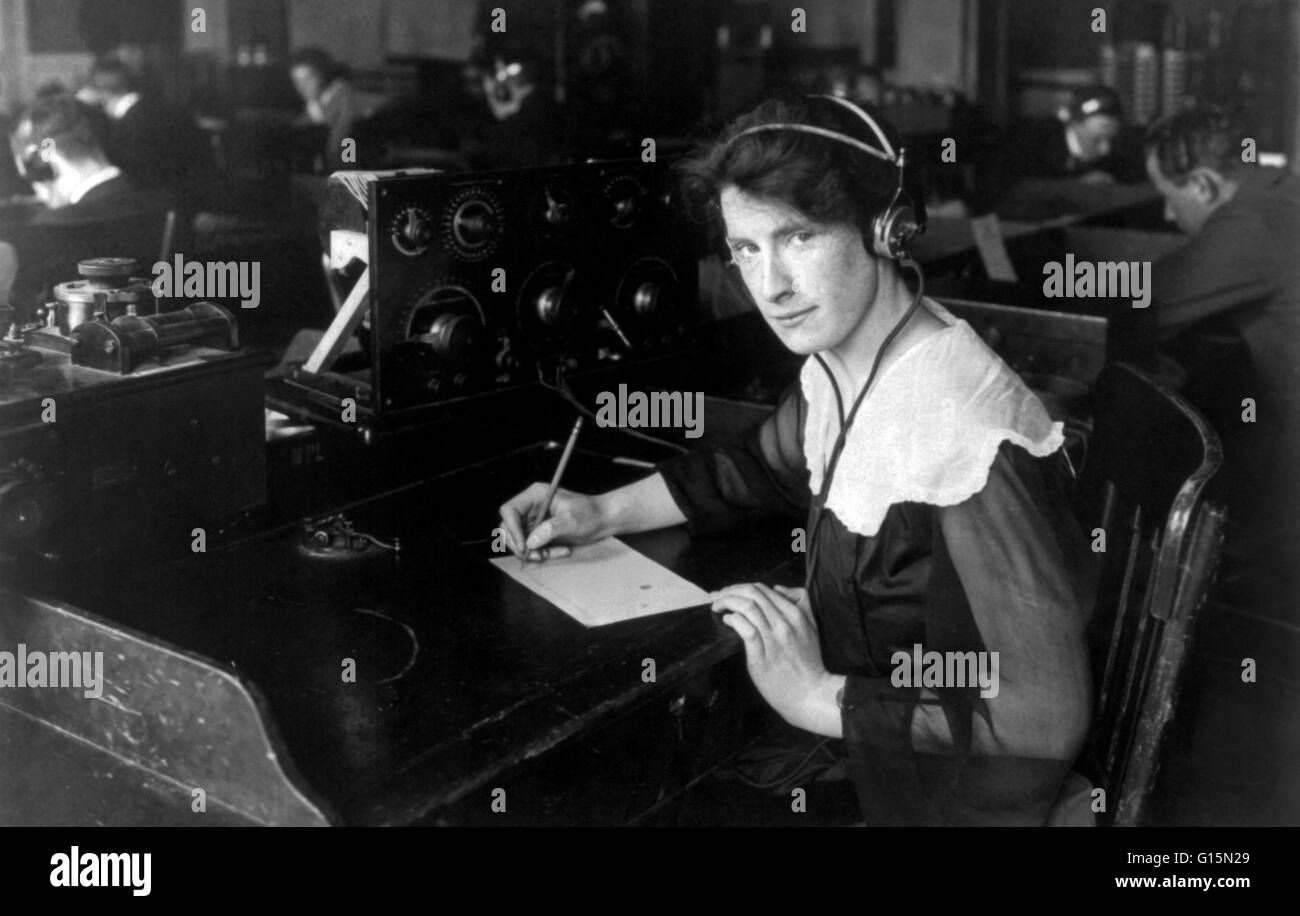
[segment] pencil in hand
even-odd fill
[[[546,496],[537,518],[537,526],[544,522],[548,516],[562,477],[573,452],[584,418],[579,416],[574,425],[547,491]],[[523,548],[523,554],[520,559],[521,569],[526,564],[528,555],[527,540],[536,526],[531,526],[524,531],[525,541]]]

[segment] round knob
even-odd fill
[[[476,329],[476,322],[471,316],[460,314],[443,314],[435,319],[427,332],[418,336],[418,340],[431,347],[438,356],[457,363],[465,358],[473,345]]]
[[[545,289],[536,299],[536,310],[539,317],[544,323],[550,326],[556,326],[563,323],[564,301],[564,292],[562,288],[557,286],[552,286]]]
[[[633,306],[637,314],[643,316],[653,315],[658,309],[662,290],[658,283],[648,281],[639,285],[633,296]]]
[[[457,239],[467,247],[474,248],[487,244],[496,236],[497,226],[494,214],[488,206],[480,202],[471,201],[462,206],[455,215],[453,227]]]
[[[404,237],[415,247],[425,247],[433,241],[433,232],[428,222],[417,214],[413,214],[403,229]]]
[[[614,202],[615,216],[621,223],[629,220],[634,217],[636,210],[636,200],[632,197],[623,197]]]
[[[128,280],[138,269],[138,263],[135,259],[122,257],[102,257],[82,260],[78,262],[78,273],[81,277],[103,279],[119,279]]]
[[[551,225],[559,225],[569,222],[571,218],[571,205],[562,195],[557,196],[548,189],[546,195],[547,206],[544,216],[545,221]]]

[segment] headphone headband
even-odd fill
[[[859,106],[849,100],[829,95],[819,95],[812,97],[827,99],[847,109],[857,115],[872,131],[880,141],[890,161],[897,162],[900,157],[894,150],[884,132],[873,118]]]
[[[826,99],[849,110],[865,123],[880,141],[882,149],[838,131],[813,125],[791,122],[779,122],[753,126],[738,133],[731,139],[766,131],[795,131],[819,136],[849,145],[875,158],[896,166],[898,170],[898,184],[887,208],[873,219],[871,247],[879,256],[900,259],[906,257],[906,247],[912,236],[923,229],[914,209],[903,188],[905,153],[901,148],[896,152],[878,123],[863,109],[850,101],[832,96],[818,95],[808,97]]]
[[[839,132],[815,126],[791,122],[777,122],[748,128],[735,136],[740,137],[763,131],[790,130],[808,133],[832,139],[849,144],[883,161],[896,164],[896,159],[888,153],[861,141]]]

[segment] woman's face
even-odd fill
[[[292,66],[291,73],[291,79],[300,97],[309,102],[318,99],[324,88],[323,81],[320,74],[314,67],[303,64]]]
[[[879,281],[877,260],[867,252],[860,229],[848,223],[818,224],[794,208],[780,202],[750,195],[730,185],[719,196],[731,254],[751,295],[766,321],[786,347],[801,356],[836,348],[850,338],[861,325],[877,292]]]

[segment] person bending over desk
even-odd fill
[[[1126,157],[1119,156],[1119,142],[1123,133],[1123,111],[1118,95],[1111,89],[1099,86],[1076,89],[1055,118],[1027,118],[1015,124],[988,150],[981,155],[977,164],[978,183],[975,205],[978,212],[989,212],[1006,204],[1021,181],[1036,179],[1070,179],[1093,184],[1113,183],[1116,179],[1141,181],[1140,168],[1134,163],[1137,174],[1129,175]]]
[[[151,264],[160,251],[169,199],[139,189],[112,165],[95,135],[90,113],[83,104],[67,94],[40,99],[22,114],[10,139],[15,163],[46,205],[21,224],[7,226],[3,231],[17,252],[17,279],[14,283],[14,302],[16,306],[35,296],[47,294],[52,284],[77,279],[77,262],[90,257],[129,256]]]
[[[842,741],[864,818],[871,824],[1043,824],[1089,729],[1091,694],[1084,633],[1092,606],[1090,554],[1067,502],[1068,468],[1061,425],[967,324],[905,285],[903,248],[910,233],[901,188],[897,132],[876,115],[836,99],[819,97],[770,99],[736,121],[684,166],[686,184],[722,222],[734,263],[768,325],[786,347],[809,358],[772,415],[733,445],[672,458],[640,482],[594,497],[561,490],[549,518],[524,535],[545,496],[545,484],[534,484],[500,507],[515,553],[535,562],[603,537],[686,523],[693,534],[718,533],[769,511],[807,512],[806,588],[790,589],[750,581],[717,591],[713,607],[743,640],[749,672],[762,696],[791,726]],[[908,678],[915,647],[925,652],[998,653],[997,695],[955,677],[931,688]]]
[[[1294,559],[1300,552],[1300,477],[1292,471],[1300,444],[1300,212],[1300,177],[1284,169],[1243,162],[1245,127],[1231,109],[1205,103],[1157,122],[1148,130],[1146,166],[1151,182],[1165,199],[1165,217],[1190,237],[1185,245],[1152,265],[1152,303],[1158,338],[1186,376],[1184,394],[1204,412],[1223,440],[1226,464],[1212,484],[1229,507],[1229,528],[1221,580],[1232,599],[1256,607],[1263,600],[1293,610],[1300,590]],[[1247,422],[1245,398],[1254,400],[1256,417]],[[1244,355],[1230,345],[1234,341],[1244,345]]]

